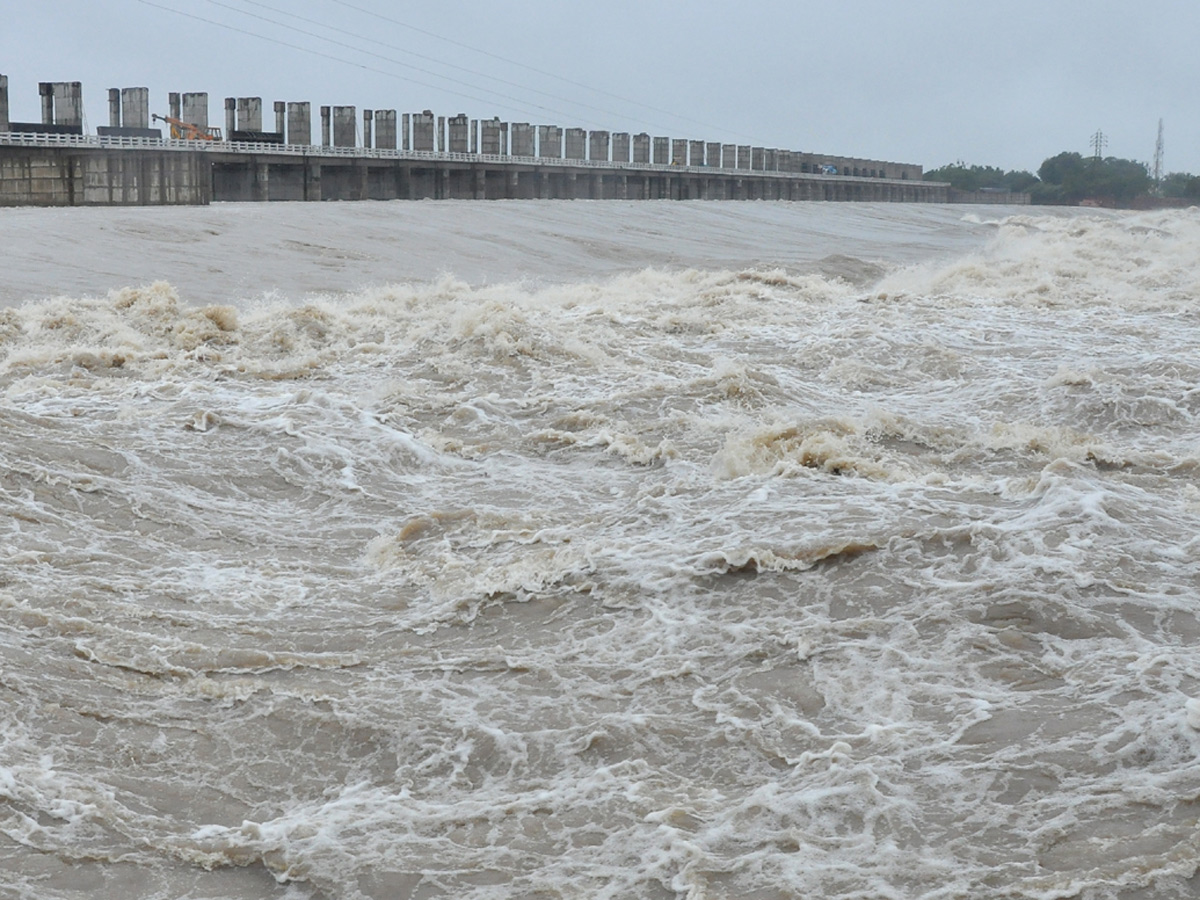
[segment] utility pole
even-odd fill
[[[1099,128],[1092,137],[1091,142],[1093,150],[1093,159],[1098,162],[1102,160],[1104,151],[1107,145],[1107,138]]]
[[[1155,193],[1160,195],[1162,186],[1163,170],[1164,140],[1163,121],[1160,117],[1158,124],[1157,140],[1156,144],[1153,167],[1153,177],[1155,188]]]

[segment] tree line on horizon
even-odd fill
[[[1200,178],[1187,173],[1173,173],[1166,176],[1156,185],[1144,163],[1115,157],[1101,158],[1085,157],[1076,152],[1063,152],[1044,160],[1036,175],[1027,171],[1007,171],[991,166],[967,165],[961,161],[923,173],[923,180],[949,182],[952,188],[965,192],[992,191],[1029,192],[1033,203],[1074,205],[1087,201],[1119,206],[1133,204],[1145,198],[1200,201]]]

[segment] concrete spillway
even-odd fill
[[[148,92],[143,87],[109,91],[110,125],[94,136],[82,133],[82,91],[78,82],[41,84],[42,123],[9,123],[7,79],[0,75],[0,206],[204,204],[214,201],[417,199],[680,199],[946,202],[948,185],[921,181],[921,166],[766,148],[544,125],[436,116],[431,111],[397,116],[395,110],[362,110],[349,106],[320,106],[320,143],[313,143],[310,103],[274,103],[273,131],[265,133],[261,98],[228,98],[225,102],[225,129],[219,140],[182,139],[150,129]],[[208,130],[207,94],[170,94],[171,118]]]

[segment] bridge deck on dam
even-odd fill
[[[169,204],[202,205],[214,201],[294,201],[391,199],[667,199],[916,202],[947,202],[948,185],[942,183],[853,175],[484,153],[62,134],[0,133],[0,206],[149,205]]]

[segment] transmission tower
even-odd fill
[[[1160,118],[1158,125],[1157,139],[1154,157],[1153,170],[1153,176],[1156,192],[1160,191],[1163,175],[1164,136],[1163,125],[1163,120]]]
[[[1103,158],[1103,154],[1108,142],[1106,137],[1099,128],[1092,137],[1091,142],[1093,153],[1093,159],[1099,161]]]

